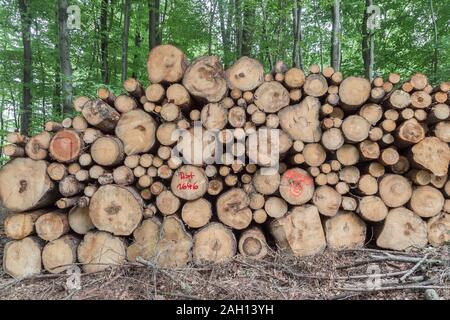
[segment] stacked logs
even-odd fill
[[[242,255],[262,259],[273,244],[298,256],[317,254],[327,248],[338,250],[361,247],[374,238],[378,247],[397,250],[443,244],[450,239],[450,182],[448,178],[450,130],[450,82],[433,88],[423,74],[418,73],[402,83],[398,74],[390,74],[387,80],[377,76],[372,82],[360,77],[346,77],[329,67],[310,66],[308,72],[278,62],[272,72],[265,74],[260,62],[244,56],[225,71],[216,56],[201,57],[190,63],[179,49],[168,44],[153,48],[148,57],[148,75],[151,84],[146,88],[135,79],[125,80],[123,93],[117,96],[107,88],[100,88],[95,98],[79,97],[74,100],[75,117],[45,124],[45,130],[30,138],[15,132],[8,135],[9,144],[2,151],[12,159],[0,170],[0,201],[10,212],[5,221],[5,231],[10,240],[4,250],[4,271],[15,278],[40,273],[42,268],[51,273],[65,272],[73,263],[81,263],[85,272],[94,272],[129,261],[151,260],[161,267],[182,267],[191,261],[196,264],[227,262],[239,251]],[[277,137],[267,144],[255,134],[262,128]],[[214,143],[208,135],[197,136],[196,131],[217,133]],[[202,153],[191,146],[211,147],[212,153]],[[216,162],[210,160],[218,154],[218,144],[226,150]],[[280,160],[277,168],[269,167],[274,154]],[[173,135],[182,129],[184,136]]]

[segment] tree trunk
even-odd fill
[[[42,251],[42,262],[45,270],[51,273],[61,273],[68,270],[72,265],[77,262],[77,248],[80,242],[79,238],[73,235],[66,235],[58,239],[52,241],[46,244]]]
[[[242,39],[241,52],[241,56],[251,56],[252,42],[253,35],[254,31],[254,24],[255,16],[256,12],[255,7],[252,3],[248,1],[244,1],[242,6],[243,11],[242,20],[243,18],[242,29]]]
[[[109,84],[110,78],[109,70],[108,51],[108,43],[109,39],[108,39],[107,16],[107,10],[110,4],[110,0],[102,0],[101,4],[100,23],[100,39],[101,55],[102,77],[102,82],[105,84]]]
[[[372,81],[374,74],[374,30],[367,30],[369,29],[367,24],[369,16],[367,12],[367,8],[372,5],[372,0],[366,0],[366,6],[364,10],[364,16],[362,28],[362,50],[365,72],[366,78]]]
[[[29,0],[19,0],[19,4],[21,21],[21,28],[23,47],[23,103],[21,108],[20,127],[20,132],[25,135],[29,135],[32,111],[31,107],[32,101],[31,91],[32,83],[32,62],[31,39],[31,15],[29,5]]]
[[[128,60],[128,44],[129,34],[130,22],[131,0],[125,0],[124,7],[124,24],[122,36],[122,75],[121,79],[123,83],[127,78]]]
[[[161,38],[162,40],[160,29],[160,17],[159,13],[160,5],[160,0],[150,0],[148,3],[149,25],[149,50],[150,50],[161,44]]]
[[[59,42],[58,46],[59,52],[60,66],[63,77],[62,79],[63,107],[63,116],[72,113],[73,88],[72,85],[72,68],[70,60],[69,45],[69,36],[67,26],[67,6],[68,8],[67,0],[58,0],[58,28]]]
[[[235,256],[237,247],[236,239],[232,231],[221,223],[214,222],[207,225],[194,234],[193,259],[195,264],[214,263],[224,263],[230,261]]]
[[[332,7],[332,29],[331,52],[331,66],[335,71],[339,71],[340,67],[341,59],[341,46],[340,41],[341,33],[340,0],[334,0],[334,3]]]

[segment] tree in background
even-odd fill
[[[72,85],[72,68],[70,59],[69,46],[69,38],[67,24],[67,9],[68,7],[67,0],[58,0],[58,28],[59,44],[58,42],[59,53],[60,69],[63,75],[62,79],[63,97],[63,116],[72,113],[73,88]]]
[[[124,24],[122,38],[122,60],[121,58],[122,64],[122,75],[121,80],[122,82],[126,80],[127,79],[128,63],[128,44],[129,36],[130,22],[131,0],[125,0],[124,5]]]
[[[162,36],[160,30],[160,11],[159,13],[160,5],[160,0],[149,0],[148,3],[148,10],[149,14],[148,18],[149,22],[149,29],[148,27],[149,33],[149,49],[151,49],[160,44],[161,44],[161,40]]]
[[[341,46],[340,42],[341,32],[341,25],[340,4],[340,0],[334,0],[331,10],[332,10],[332,32],[331,49],[331,53],[330,64],[336,71],[340,71],[341,55]]]

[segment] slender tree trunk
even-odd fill
[[[242,33],[243,29],[242,18],[242,5],[241,0],[234,0],[235,9],[234,7],[234,9],[236,22],[235,25],[235,38],[236,42],[235,43],[236,48],[235,50],[236,54],[236,58],[242,56]]]
[[[127,79],[128,57],[128,42],[129,34],[130,22],[131,0],[126,0],[124,6],[124,27],[122,37],[122,82],[123,82]]]
[[[439,56],[438,57],[439,48],[438,35],[438,31],[436,21],[436,16],[434,11],[433,0],[429,0],[431,19],[432,19],[434,31],[434,47],[433,66],[433,72],[435,77],[437,76]]]
[[[340,0],[334,0],[334,3],[332,7],[332,32],[331,55],[331,65],[335,71],[340,71],[341,55],[341,46],[340,39],[341,33]]]
[[[67,24],[67,9],[68,5],[67,0],[58,0],[58,18],[59,52],[60,68],[62,72],[63,76],[62,80],[63,102],[63,116],[71,113],[72,107],[73,94],[72,77],[72,69],[70,60],[69,45],[68,33]]]
[[[293,50],[293,66],[300,68],[303,68],[302,54],[300,45],[302,38],[301,29],[302,31],[301,24],[301,9],[302,11],[301,5],[300,5],[298,0],[295,0],[294,7],[292,11],[293,17],[293,33],[294,37]]]
[[[322,26],[319,20],[320,19],[319,12],[320,7],[319,9],[318,1],[314,1],[315,15],[315,21],[317,29],[319,36],[319,44],[320,64],[322,71],[323,69],[323,39],[321,29],[322,31]]]
[[[101,4],[100,23],[101,54],[102,76],[102,80],[105,84],[109,84],[110,78],[109,70],[108,51],[108,42],[109,42],[107,29],[107,20],[108,12],[109,0],[102,0]]]
[[[149,49],[151,49],[155,47],[160,44],[161,44],[161,35],[159,27],[160,27],[160,19],[159,12],[160,4],[160,0],[149,0],[148,4],[149,14]]]
[[[264,40],[266,43],[267,57],[269,65],[270,70],[273,70],[274,65],[271,51],[271,47],[268,34],[267,32],[267,28],[265,23],[263,23],[262,28],[263,30]],[[263,21],[267,21],[267,3],[266,1],[262,7],[262,11]]]
[[[224,60],[224,64],[225,68],[229,65],[228,64],[230,49],[229,28],[229,24],[228,21],[226,26],[225,24],[225,15],[229,16],[229,12],[226,13],[226,10],[224,6],[224,1],[218,1],[219,17],[221,34],[223,49]]]
[[[212,53],[212,31],[214,20],[215,12],[216,14],[217,1],[213,0],[211,0],[210,5],[211,5],[210,16],[208,31],[209,36],[208,45],[208,55],[211,55]]]
[[[137,78],[138,72],[137,72],[139,64],[138,62],[139,58],[138,52],[140,51],[141,43],[142,43],[142,39],[139,26],[139,21],[137,18],[136,24],[135,37],[134,42],[135,48],[133,60],[133,69],[132,76],[133,78]]]
[[[21,110],[20,125],[20,132],[25,135],[29,135],[31,118],[31,106],[32,98],[31,94],[32,78],[32,63],[31,40],[31,16],[30,14],[27,0],[19,0],[19,4],[21,20],[21,29],[23,45],[23,102]]]
[[[372,0],[366,0],[366,5],[364,13],[364,17],[363,21],[362,30],[363,37],[362,42],[362,50],[364,65],[365,72],[365,76],[371,81],[374,75],[374,35],[373,30],[369,30],[367,23],[369,16],[367,12],[367,8],[372,5]]]
[[[243,2],[243,14],[242,33],[241,56],[251,56],[252,41],[252,35],[254,31],[254,25],[255,13],[256,15],[255,9],[256,9],[254,5],[248,2]]]

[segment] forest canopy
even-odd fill
[[[245,55],[260,59],[267,71],[271,70],[277,60],[306,69],[313,63],[322,67],[331,65],[345,75],[386,76],[391,72],[400,73],[405,80],[412,74],[419,71],[427,74],[433,84],[450,79],[450,8],[448,0],[221,0],[57,0],[53,1],[31,0],[0,0],[0,65],[0,148],[4,144],[5,132],[19,130],[25,134],[34,134],[49,120],[60,120],[74,112],[71,105],[73,97],[80,95],[94,96],[97,89],[105,85],[118,94],[122,91],[123,79],[135,77],[147,85],[146,61],[149,50],[160,43],[171,43],[183,50],[190,59],[204,55],[218,55],[226,68],[239,57]],[[72,10],[74,5],[79,9],[79,27],[73,24]],[[367,12],[367,8],[374,5],[379,9],[379,16],[375,11]],[[375,24],[376,28],[368,28],[368,20]]]

